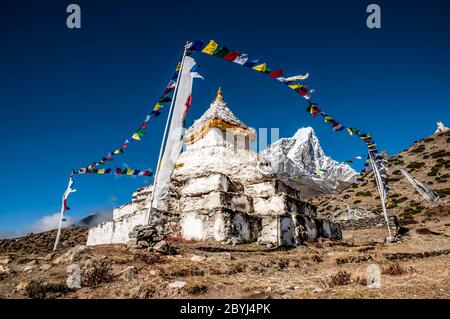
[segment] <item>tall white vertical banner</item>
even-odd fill
[[[378,188],[381,201],[383,210],[384,217],[386,222],[389,234],[389,237],[392,238],[392,235],[389,224],[389,219],[387,213],[386,204],[387,194],[385,189],[384,184],[382,179],[377,165],[370,154],[369,152],[370,159],[372,164],[374,175],[375,180]]]
[[[187,104],[192,92],[192,88],[193,76],[190,71],[196,63],[195,60],[190,57],[185,57],[179,80],[178,88],[168,135],[166,145],[157,176],[157,182],[155,180],[154,199],[157,208],[157,201],[165,198],[168,192],[170,183],[171,176],[173,172],[176,161],[182,149],[183,143],[183,119],[187,106]]]

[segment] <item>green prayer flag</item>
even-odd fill
[[[216,50],[213,54],[213,56],[222,58],[230,51],[224,46],[223,45],[220,49]]]
[[[171,100],[171,98],[166,96],[164,96],[159,99],[159,103],[170,102]]]

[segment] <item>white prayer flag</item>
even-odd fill
[[[190,72],[196,62],[192,57],[186,57],[183,64],[176,96],[170,127],[164,152],[157,175],[157,180],[155,180],[154,199],[156,202],[165,198],[168,192],[173,171],[175,164],[182,149],[183,143],[183,139],[182,137],[184,132],[183,123],[183,117],[187,108],[187,104],[190,99],[192,91],[192,86],[193,78],[199,76],[194,75]]]

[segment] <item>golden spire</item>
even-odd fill
[[[224,100],[223,101],[223,96],[221,87],[219,87],[217,93],[215,100],[216,101],[218,101],[223,102]]]

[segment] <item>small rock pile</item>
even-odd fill
[[[177,247],[176,247],[165,240],[165,236],[153,226],[149,225],[139,225],[134,227],[132,231],[129,233],[129,237],[132,239],[129,243],[131,247],[136,248],[146,248],[149,250],[165,255],[174,255],[178,254]]]

